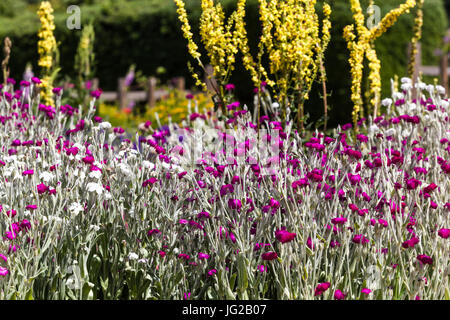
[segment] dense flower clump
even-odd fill
[[[217,120],[213,112],[187,117],[182,125],[171,124],[160,128],[145,125],[142,132],[132,136],[94,115],[96,94],[85,118],[71,105],[42,105],[34,95],[27,101],[11,82],[2,91],[0,102],[0,173],[0,298],[82,299],[337,299],[440,299],[449,296],[450,127],[448,114],[449,104],[441,87],[417,83],[417,96],[412,96],[411,88],[382,101],[388,110],[382,116],[359,121],[357,135],[350,124],[340,127],[329,137],[317,131],[305,140],[293,128],[289,118],[285,126],[273,115],[265,115],[255,121],[245,107],[235,103],[228,119]]]

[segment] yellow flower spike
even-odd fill
[[[422,35],[423,17],[423,8],[424,0],[417,0],[417,10],[415,19],[414,24],[414,34],[411,43],[412,44],[409,64],[408,65],[408,72],[409,76],[413,81],[414,84],[417,79],[413,79],[416,72],[415,68],[416,64],[415,60],[418,50],[418,43],[420,40]]]
[[[42,82],[40,87],[42,88],[41,93],[42,102],[48,105],[53,105],[52,81],[51,76],[52,69],[54,60],[54,56],[57,50],[56,40],[53,34],[53,30],[55,29],[53,13],[53,9],[49,1],[42,1],[37,13],[39,16],[41,23],[41,27],[38,33],[39,40],[38,43],[38,52],[40,56],[38,64],[43,70]]]
[[[363,104],[361,94],[361,85],[363,73],[364,54],[369,61],[369,67],[370,71],[369,78],[370,83],[371,103],[373,107],[373,117],[378,116],[381,91],[380,62],[377,56],[374,44],[374,41],[389,29],[397,20],[399,16],[407,12],[416,5],[416,0],[408,0],[397,8],[390,11],[381,21],[378,25],[370,30],[365,25],[365,18],[359,0],[350,0],[351,9],[353,14],[354,24],[356,27],[357,34],[354,33],[355,29],[353,25],[346,26],[344,29],[344,38],[347,42],[350,53],[350,57],[349,62],[351,67],[352,83],[352,100],[354,104],[354,109],[352,115],[355,128],[358,120],[358,113],[363,114]]]

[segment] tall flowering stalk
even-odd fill
[[[53,34],[54,29],[55,29],[53,13],[53,9],[49,1],[43,1],[40,6],[37,13],[40,19],[41,27],[38,33],[39,40],[38,43],[38,52],[40,57],[38,63],[38,64],[42,69],[41,98],[44,103],[48,105],[53,105],[52,91],[53,87],[52,83],[58,71],[55,67],[56,64],[57,46],[56,40]]]
[[[414,34],[411,43],[411,52],[410,59],[408,67],[408,71],[409,77],[413,80],[413,84],[417,79],[413,79],[416,72],[415,67],[416,69],[416,57],[418,50],[418,43],[420,40],[422,35],[423,17],[423,8],[424,0],[417,0],[417,8],[414,27]]]
[[[282,116],[285,121],[287,108],[293,107],[295,95],[297,99],[297,123],[302,131],[304,121],[303,108],[304,102],[308,99],[312,84],[316,78],[323,55],[330,39],[329,31],[331,27],[330,19],[331,9],[328,4],[324,4],[324,15],[322,33],[320,36],[320,23],[315,7],[316,1],[295,0],[281,1],[275,0],[271,1],[260,0],[260,19],[263,30],[259,45],[258,62],[254,62],[248,53],[244,55],[246,60],[244,64],[253,74],[253,81],[260,80],[262,75],[269,86],[275,87],[278,99],[282,107]],[[267,53],[269,60],[269,70],[272,79],[269,78],[261,62],[263,54]]]
[[[228,82],[234,69],[235,59],[239,46],[239,42],[243,40],[242,31],[242,27],[237,24],[242,23],[243,19],[242,15],[245,15],[245,0],[240,0],[236,12],[235,10],[226,22],[225,19],[225,13],[220,3],[217,3],[213,0],[202,0],[201,5],[202,11],[200,19],[200,35],[213,69],[213,74],[217,82],[218,86],[214,88],[220,105],[223,112],[225,112],[226,98],[225,86]],[[183,0],[174,0],[178,8],[177,11],[179,19],[182,23],[182,29],[184,37],[188,40],[188,50],[191,56],[197,61],[199,66],[206,72],[206,69],[201,60],[201,55],[198,51],[198,46],[194,41]],[[197,85],[206,90],[206,86],[199,78],[191,65],[190,68]]]
[[[371,104],[373,108],[373,116],[376,117],[379,112],[379,108],[381,92],[381,78],[380,73],[381,65],[376,53],[374,42],[379,37],[395,24],[399,16],[407,12],[416,5],[416,0],[408,0],[397,8],[390,11],[381,21],[378,25],[369,30],[365,25],[365,18],[359,0],[350,0],[351,8],[353,14],[354,24],[344,27],[344,37],[347,43],[350,54],[349,62],[351,67],[352,83],[352,99],[354,106],[352,116],[355,128],[360,114],[363,115],[363,102],[361,94],[361,84],[363,76],[363,69],[364,55],[368,59],[370,72],[369,75],[371,98]]]
[[[7,80],[9,77],[9,73],[10,73],[8,65],[10,57],[11,50],[12,44],[10,39],[8,38],[10,37],[6,37],[4,40],[4,59],[2,62],[3,77],[4,79],[3,85],[6,86],[7,82]]]
[[[87,104],[89,97],[87,93],[86,87],[87,81],[91,80],[93,76],[93,67],[95,55],[94,54],[94,44],[95,34],[93,24],[89,24],[84,26],[82,32],[79,44],[75,58],[75,68],[78,72],[77,83],[78,95],[79,103]]]

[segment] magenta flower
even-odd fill
[[[147,235],[150,236],[155,235],[160,233],[160,230],[156,229],[152,229],[148,231]]]
[[[4,262],[7,262],[8,259],[5,255],[1,254],[0,255],[0,259],[4,260]]]
[[[166,252],[165,252],[161,250],[159,252],[158,250],[158,255],[159,253],[160,257],[162,257],[162,258],[166,256]]]
[[[268,261],[274,260],[278,258],[278,256],[276,252],[265,252],[267,253],[263,253],[261,256],[263,260]]]
[[[33,83],[38,84],[42,83],[41,82],[41,80],[40,79],[36,77],[32,77],[31,79]]]
[[[346,223],[347,221],[347,219],[343,217],[336,217],[338,218],[333,218],[331,221],[332,223],[336,225],[336,224],[340,224],[342,225]]]
[[[87,157],[82,158],[82,161],[87,164],[93,164],[95,160],[94,157],[93,157],[89,155],[85,156]]]
[[[323,283],[319,283],[316,288],[315,290],[315,294],[314,295],[316,296],[320,295],[329,289],[330,285],[330,283],[329,282],[325,282]]]
[[[230,91],[235,90],[235,85],[233,84],[227,84],[226,83],[225,88],[226,91]]]
[[[369,242],[369,238],[368,240],[364,235],[360,234],[356,235],[355,235],[352,240],[353,243],[362,244],[368,243]]]
[[[191,292],[187,292],[189,293],[184,293],[184,300],[186,300],[190,299],[191,295]]]
[[[9,273],[8,269],[5,268],[0,266],[0,276],[5,276]]]
[[[241,200],[237,199],[229,199],[228,201],[228,205],[230,209],[236,210],[240,210],[242,206]]]
[[[267,268],[263,265],[258,265],[257,270],[262,273],[266,272],[267,270]]]
[[[26,209],[31,210],[36,210],[37,209],[37,205],[28,205],[27,204]]]
[[[334,299],[337,300],[344,300],[346,296],[346,294],[344,294],[341,290],[337,289],[334,294]]]
[[[292,241],[296,237],[296,233],[291,233],[284,229],[279,229],[275,231],[275,235],[276,239],[282,243],[284,243]]]
[[[198,254],[198,258],[201,259],[209,259],[210,257],[210,255],[203,253],[199,252]]]
[[[37,186],[38,194],[42,194],[48,191],[48,187],[44,184],[42,183],[38,185]]]
[[[414,246],[420,242],[419,238],[418,238],[414,236],[409,240],[407,240],[402,243],[402,247],[406,249],[409,248],[414,248]]]
[[[22,175],[25,176],[29,175],[33,175],[34,174],[34,170],[30,169],[32,170],[27,170],[23,171]]]
[[[91,97],[96,98],[94,99],[99,99],[102,93],[102,90],[100,89],[96,90],[95,90],[90,93]]]
[[[142,185],[144,188],[148,186],[148,185],[152,185],[158,181],[156,178],[153,177],[149,179],[144,181]]]
[[[434,260],[430,257],[426,255],[425,255],[422,254],[417,256],[417,261],[418,259],[421,263],[426,264],[432,265],[433,261]]]
[[[278,209],[280,206],[280,205],[279,201],[275,200],[276,199],[271,198],[269,203],[270,207],[274,209]]]
[[[438,235],[442,238],[446,239],[450,237],[450,229],[441,228],[438,232]]]
[[[212,269],[208,271],[208,275],[210,276],[214,276],[213,275],[217,274],[217,270],[216,269]]]
[[[361,291],[361,293],[368,295],[369,294],[373,291],[367,288],[363,288]]]
[[[314,245],[312,241],[311,237],[308,237],[306,245],[308,245],[306,246],[312,250],[314,250]]]

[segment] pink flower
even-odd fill
[[[241,200],[237,199],[230,199],[229,198],[228,203],[229,208],[235,210],[233,209],[240,210],[242,206]]]
[[[8,269],[5,268],[0,266],[0,276],[5,276],[9,273]]]
[[[363,288],[361,291],[361,293],[368,295],[369,294],[373,291],[367,288]]]
[[[154,235],[155,233],[155,235],[160,233],[160,230],[156,229],[152,229],[148,231],[147,235],[150,236]]]
[[[210,255],[203,253],[199,252],[198,254],[198,258],[201,259],[209,259],[210,257]]]
[[[95,160],[94,157],[87,155],[89,156],[87,156],[83,158],[82,159],[83,162],[87,164],[93,164]]]
[[[159,252],[158,250],[158,254],[161,256],[159,257],[163,257],[162,258],[166,256],[166,253],[165,252],[160,250]]]
[[[278,229],[280,230],[276,230],[275,235],[276,239],[282,243],[290,242],[291,241],[296,237],[296,233],[291,233],[286,230],[282,229]]]
[[[262,259],[268,261],[274,260],[278,258],[278,256],[276,252],[266,252],[261,255]]]
[[[441,228],[438,232],[438,235],[442,238],[446,239],[450,237],[450,229]]]
[[[369,238],[368,240],[364,235],[360,234],[359,235],[355,235],[352,240],[352,242],[360,244],[364,244],[369,242]]]
[[[342,225],[346,223],[347,221],[347,219],[343,217],[336,217],[338,218],[334,218],[330,221],[334,224],[340,224]]]
[[[217,270],[216,269],[212,269],[208,271],[208,275],[211,276],[215,275],[217,272]]]
[[[48,188],[45,184],[41,183],[42,184],[37,185],[38,194],[42,194],[46,192],[47,190],[48,192]]]
[[[37,205],[28,205],[27,204],[26,209],[31,210],[36,210],[37,209]]]
[[[266,272],[267,270],[267,268],[263,265],[258,265],[257,270],[262,273]]]
[[[315,294],[314,295],[316,296],[320,295],[326,291],[330,287],[330,283],[329,282],[325,282],[323,283],[319,283],[316,288],[315,290]]]
[[[406,249],[408,248],[412,248],[421,241],[416,237],[414,236],[409,240],[407,240],[402,243],[402,247]]]
[[[417,261],[418,259],[421,263],[426,264],[432,265],[433,261],[432,258],[426,255],[425,255],[422,254],[417,256]]]
[[[156,178],[153,177],[149,179],[144,181],[142,185],[143,187],[147,187],[148,185],[152,185],[158,181]]]
[[[33,175],[34,174],[34,170],[30,169],[32,170],[27,170],[23,171],[22,175],[25,176],[29,175]]]
[[[210,214],[208,212],[204,211],[199,213],[198,212],[197,217],[198,219],[209,218],[210,218]]]
[[[337,289],[334,294],[334,299],[337,300],[344,300],[346,296],[346,294],[344,294],[341,290]]]

